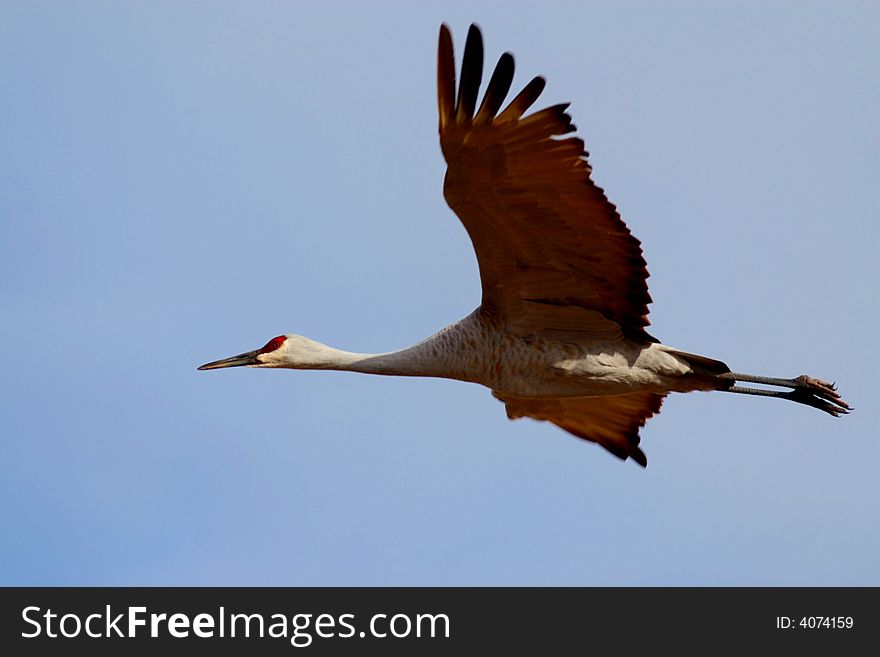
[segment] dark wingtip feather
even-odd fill
[[[546,79],[542,76],[537,76],[530,81],[499,116],[498,120],[514,120],[519,119],[538,98],[542,92],[546,84]]]
[[[439,123],[441,132],[452,121],[455,109],[455,67],[453,46],[451,33],[449,28],[444,22],[440,28],[438,44],[438,97]]]
[[[462,64],[456,113],[456,121],[461,122],[469,122],[473,117],[481,81],[483,64],[483,42],[480,30],[476,24],[472,24],[469,29],[466,41]]]
[[[647,466],[647,458],[644,452],[639,448],[635,447],[629,456],[633,460],[639,465],[644,468],[648,467]]]
[[[512,53],[505,52],[500,57],[490,80],[481,106],[476,116],[476,122],[487,122],[493,119],[501,106],[509,91],[512,83],[515,68]]]

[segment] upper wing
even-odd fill
[[[508,416],[511,420],[527,416],[537,419],[549,421],[578,437],[598,443],[617,457],[624,459],[631,458],[643,467],[647,465],[646,455],[639,447],[639,430],[651,416],[658,413],[665,395],[643,392],[597,397],[546,398],[523,398],[500,396],[494,393],[496,397],[505,403]]]
[[[473,242],[479,265],[483,290],[483,307],[501,313],[512,331],[525,334],[546,331],[575,331],[589,334],[590,338],[611,340],[626,337],[655,341],[646,331],[649,297],[646,281],[648,274],[639,241],[632,236],[614,207],[591,179],[582,139],[558,137],[576,130],[562,104],[523,117],[524,112],[536,101],[544,86],[544,79],[536,76],[499,115],[498,111],[510,89],[514,67],[512,55],[503,53],[493,74],[479,110],[475,112],[482,71],[483,48],[480,30],[472,24],[467,38],[457,99],[452,39],[445,24],[440,29],[438,56],[438,89],[441,145],[448,165],[444,190],[446,200],[462,221]]]

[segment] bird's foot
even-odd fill
[[[806,375],[802,375],[792,380],[798,384],[791,392],[786,394],[790,399],[824,411],[836,417],[854,410],[841,397],[836,388],[836,384],[827,382]]]

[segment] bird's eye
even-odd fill
[[[286,336],[279,336],[270,340],[264,347],[260,349],[260,353],[263,354],[275,351],[276,350],[281,347],[286,340]]]

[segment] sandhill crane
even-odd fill
[[[468,31],[457,94],[452,39],[447,25],[440,26],[438,54],[439,141],[448,166],[444,187],[445,198],[466,228],[476,253],[482,285],[482,303],[473,313],[412,347],[388,353],[364,354],[339,350],[295,334],[277,336],[257,350],[202,365],[200,371],[237,366],[272,368],[341,370],[387,375],[442,377],[483,384],[505,405],[508,417],[547,420],[576,436],[599,444],[616,456],[646,466],[646,456],[639,447],[639,431],[670,392],[721,391],[788,399],[838,416],[851,410],[831,384],[811,377],[777,378],[734,373],[723,362],[663,345],[647,332],[649,295],[646,281],[648,274],[640,246],[602,190],[592,182],[583,140],[568,135],[575,130],[564,103],[525,115],[545,87],[544,77],[534,77],[502,112],[498,113],[512,84],[514,61],[510,52],[501,55],[480,105],[476,110],[483,65],[483,37],[475,24]],[[787,389],[740,387],[743,382]]]

